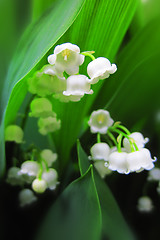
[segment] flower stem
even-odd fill
[[[97,136],[97,143],[101,143],[100,133],[98,133]]]
[[[89,51],[87,52],[88,51],[80,53],[82,54],[82,55],[90,57],[92,60],[95,60],[95,57],[91,54],[95,52],[93,51]]]

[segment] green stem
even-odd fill
[[[90,51],[88,52],[83,52],[81,53],[82,55],[90,57],[92,60],[95,60],[95,57],[90,53],[94,53],[94,51]]]
[[[117,147],[118,151],[118,152],[122,152],[121,147],[122,140],[123,136],[124,135],[120,134],[117,139],[118,143],[118,149]]]
[[[117,148],[118,150],[118,145],[116,140],[113,134],[108,130],[107,133],[108,135],[112,140]]]
[[[125,133],[126,131],[126,134],[130,135],[131,134],[129,130],[125,127],[121,125],[117,125],[116,127],[122,129]]]
[[[97,143],[101,143],[100,133],[98,133],[97,136]]]

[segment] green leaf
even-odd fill
[[[133,0],[117,0],[119,1],[111,0],[100,1],[94,0],[88,0],[84,6],[80,14],[74,23],[71,27],[62,38],[60,41],[60,43],[67,41],[74,43],[80,46],[81,51],[91,50],[95,50],[95,57],[103,56],[113,60],[131,21],[136,8],[137,1]],[[72,147],[76,140],[81,129],[82,123],[86,115],[90,109],[99,91],[103,84],[102,80],[101,82],[93,86],[94,94],[90,96],[86,96],[78,103],[69,103],[65,104],[61,103],[55,101],[54,105],[59,117],[62,121],[62,125],[60,131],[54,135],[54,139],[56,143],[56,148],[59,153],[61,161],[61,168],[64,169],[70,159],[69,155]],[[86,64],[80,69],[80,73],[86,74]]]
[[[41,229],[37,237],[37,240],[48,240],[52,239],[61,240],[80,240],[84,239],[85,240],[89,239],[96,240],[100,240],[101,228],[101,213],[99,203],[95,186],[92,175],[93,173],[92,165],[87,173],[83,176],[71,183],[65,190],[49,210]]]
[[[30,25],[24,34],[17,48],[17,50],[12,60],[6,81],[5,88],[3,92],[2,106],[1,106],[4,113],[3,117],[2,126],[7,125],[13,122],[15,119],[17,112],[21,105],[25,97],[27,91],[27,87],[26,80],[28,75],[35,67],[48,51],[57,41],[64,33],[73,22],[80,10],[85,0],[65,0],[59,1],[57,0],[54,6],[50,10],[45,13],[39,21],[35,23]],[[4,158],[1,156],[4,155],[4,143],[2,138],[2,142],[0,144],[0,150],[1,154],[0,158],[1,164],[0,172],[0,176],[2,176],[4,169]],[[3,135],[0,137],[3,138]]]
[[[46,10],[48,8],[57,0],[32,0],[32,17],[33,21],[37,20]]]
[[[98,195],[100,203],[102,215],[102,230],[104,239],[115,240],[126,240],[130,239],[130,240],[134,239],[134,238],[125,221],[115,200],[110,190],[107,185],[100,177],[98,173],[94,170],[94,174],[93,175],[95,182]],[[86,154],[82,148],[79,142],[78,143],[78,158],[80,171],[82,176],[86,172],[87,168],[87,163],[85,162],[89,160]]]
[[[118,120],[125,122],[131,126],[137,121],[147,116],[147,117],[160,105],[159,94],[160,85],[159,76],[159,66],[160,50],[159,46],[160,38],[160,31],[158,26],[159,18],[149,24],[136,35],[120,54],[118,58],[118,70],[116,75],[116,79],[110,81],[106,81],[104,87],[103,92],[107,91],[107,95],[101,92],[99,96],[98,102],[101,102],[101,106],[104,106],[106,103],[106,108],[110,111],[112,116],[116,118],[118,114]]]
[[[90,166],[88,157],[84,151],[78,139],[77,143],[77,147],[78,161],[80,172],[82,177],[84,174],[85,174],[89,167]]]

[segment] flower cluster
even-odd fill
[[[63,102],[73,101],[74,102],[80,101],[82,97],[86,94],[92,94],[91,84],[96,84],[99,80],[107,78],[117,70],[116,64],[111,64],[107,58],[102,57],[96,58],[92,55],[93,51],[90,52],[88,51],[80,53],[80,49],[76,44],[66,43],[55,46],[54,53],[48,56],[48,64],[44,66],[41,70],[35,73],[33,77],[28,79],[28,89],[32,94],[36,94],[40,97],[46,97],[50,95],[59,100]],[[85,56],[89,56],[92,60],[87,67],[87,71],[88,77],[85,75],[79,73],[79,68],[84,62]]]
[[[142,134],[139,132],[130,133],[129,130],[118,122],[114,122],[110,115],[108,111],[101,109],[93,112],[92,113],[88,122],[90,129],[92,133],[97,133],[97,143],[92,146],[90,150],[91,154],[89,159],[93,160],[94,165],[101,176],[102,177],[106,177],[104,176],[112,171],[116,171],[122,174],[127,174],[133,172],[139,172],[143,170],[151,170],[154,166],[153,162],[157,159],[156,158],[152,159],[150,152],[144,145],[150,140],[148,138],[144,138]],[[109,139],[108,143],[104,142],[101,142],[100,135],[105,139]],[[117,138],[114,134],[118,134]]]
[[[23,188],[24,188],[20,193],[19,195],[20,205],[23,206],[31,203],[37,199],[33,192],[40,193],[44,193],[47,188],[51,190],[55,189],[58,183],[58,174],[56,170],[52,167],[53,163],[55,162],[57,158],[57,154],[52,152],[50,149],[45,149],[38,153],[37,154],[37,158],[36,160],[33,156],[31,157],[35,159],[25,161],[21,164],[20,168],[18,167],[12,167],[8,170],[7,177],[7,183],[11,184],[13,186],[19,186]],[[33,190],[33,191],[29,189],[23,187],[26,185],[31,185]]]

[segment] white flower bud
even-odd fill
[[[66,91],[63,92],[63,95],[68,96],[72,96],[72,100],[70,97],[70,101],[78,101],[85,95],[83,94],[92,94],[93,92],[94,91],[90,89],[90,85],[87,81],[88,78],[84,75],[73,75],[67,78],[67,87]]]
[[[109,112],[105,110],[99,109],[101,110],[93,111],[91,115],[88,123],[90,127],[90,129],[92,133],[97,133],[106,134],[107,132],[108,127],[110,127],[113,123],[114,122],[112,118],[110,116]]]
[[[152,211],[154,207],[151,199],[147,196],[144,196],[138,199],[138,203],[137,207],[140,212],[151,212]]]
[[[61,125],[61,121],[56,119],[55,117],[50,117],[46,118],[40,118],[38,121],[38,125],[40,134],[45,135],[49,134],[48,133],[56,131],[60,129]]]
[[[128,174],[130,172],[128,166],[126,159],[127,157],[127,153],[123,152],[114,152],[110,154],[108,161],[109,162],[108,165],[106,165],[110,170],[119,172],[120,173]]]
[[[57,179],[58,179],[58,175],[56,170],[52,168],[51,167],[48,171],[44,171],[42,175],[42,179],[45,180],[46,184],[47,182],[47,187],[52,190],[53,190],[55,189],[58,182]]]
[[[35,192],[40,193],[44,193],[47,188],[47,184],[45,180],[43,179],[35,179],[32,183],[32,188]]]
[[[5,132],[5,141],[13,141],[19,144],[23,142],[23,138],[24,134],[23,131],[19,126],[15,125],[10,125],[6,127]]]
[[[56,71],[60,73],[66,71],[69,75],[76,74],[79,72],[79,66],[83,64],[84,60],[84,55],[80,54],[80,48],[76,45],[69,43],[63,43],[65,44],[57,45],[54,50],[54,54],[53,54],[48,57],[48,61],[51,65],[55,64],[55,67]]]
[[[160,181],[160,169],[158,168],[155,168],[151,169],[148,173],[148,178],[146,178],[150,181]]]
[[[30,105],[31,111],[29,114],[30,117],[47,117],[51,116],[52,117],[56,117],[56,112],[55,114],[52,110],[52,105],[50,101],[46,98],[37,98],[33,100]]]
[[[144,138],[142,134],[139,132],[135,132],[127,136],[130,137],[131,141],[133,139],[137,146],[139,150],[145,146],[145,145],[149,140],[149,138]],[[124,138],[123,143],[123,145],[127,152],[131,152],[131,148],[129,140],[126,138]],[[133,144],[134,150],[135,148]]]
[[[37,198],[34,194],[32,190],[28,189],[25,189],[21,190],[19,194],[19,198],[20,206],[23,207],[26,205],[28,205],[36,201],[37,199]]]
[[[101,57],[98,58],[92,61],[88,64],[87,71],[88,74],[91,79],[88,81],[92,84],[93,84],[97,83],[100,79],[104,79],[109,77],[109,76],[117,71],[117,66],[114,64],[111,65],[110,61],[107,58]]]
[[[49,167],[51,167],[54,162],[56,161],[58,156],[57,153],[53,153],[50,149],[45,149],[41,151],[40,155],[42,159],[44,159],[48,166]]]
[[[20,168],[16,167],[12,167],[8,170],[6,182],[12,185],[13,186],[19,186],[17,185],[22,186],[24,184],[24,180],[22,176],[20,175],[19,174]]]
[[[38,163],[35,161],[25,161],[21,166],[21,171],[20,169],[19,174],[24,174],[34,177],[36,177],[40,169],[40,167],[39,163]]]
[[[95,161],[99,160],[103,160],[107,161],[110,153],[110,148],[108,144],[106,143],[97,143],[93,145],[90,150],[91,154],[91,159]]]
[[[106,162],[102,160],[99,160],[94,162],[94,166],[101,177],[101,178],[105,178],[105,176],[110,174],[112,171],[105,166],[105,164]]]

